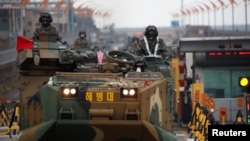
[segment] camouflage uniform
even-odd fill
[[[88,49],[89,48],[89,44],[87,39],[85,38],[79,38],[75,41],[73,49],[76,50],[86,49],[87,48]]]
[[[41,25],[41,27],[37,28],[36,29],[33,35],[33,38],[31,38],[35,41],[39,41],[39,37],[40,35],[44,35],[55,34],[56,36],[56,41],[60,41],[60,43],[62,39],[60,35],[59,37],[59,33],[56,28],[51,25],[51,24],[53,20],[52,15],[51,17],[50,13],[46,12],[42,12],[41,14],[40,12],[39,22]]]
[[[79,38],[77,39],[76,40],[74,44],[74,45],[73,49],[76,50],[80,50],[89,49],[90,48],[89,45],[87,38],[86,40],[87,35],[85,31],[80,31],[79,34]]]
[[[164,60],[166,56],[167,58],[167,48],[165,43],[163,39],[159,38],[157,41],[157,39],[155,40],[147,40],[149,48],[149,51],[152,52],[150,53],[154,55],[155,51],[156,44],[158,43],[158,47],[157,51],[155,55],[161,55],[163,58]],[[148,55],[150,55],[148,51],[147,50],[146,44],[143,38],[140,42],[139,47],[140,45],[140,49],[138,49],[137,54],[141,56]]]
[[[62,38],[59,34],[59,33],[56,28],[52,26],[48,26],[46,29],[46,27],[42,27],[36,28],[35,33],[34,31],[33,38],[31,38],[35,41],[38,41],[39,40],[39,36],[43,34],[55,34],[56,36],[57,41],[61,41],[62,39]]]
[[[132,42],[132,45],[128,47],[128,52],[132,54],[137,55],[137,52],[140,48],[138,44],[133,44]]]
[[[144,34],[145,35],[143,39],[142,40],[141,39],[139,44],[140,48],[137,52],[137,55],[143,56],[146,55],[153,55],[153,56],[157,55],[161,55],[163,57],[164,61],[167,56],[167,48],[165,43],[163,39],[159,38],[157,28],[155,26],[151,25],[147,27]]]
[[[140,48],[139,45],[140,39],[137,37],[133,37],[132,39],[132,43],[128,46],[127,51],[132,54],[136,56],[137,56],[137,52]]]

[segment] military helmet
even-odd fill
[[[80,31],[78,35],[79,35],[79,38],[81,34],[84,34],[86,38],[86,36],[87,36],[85,31]]]
[[[139,56],[135,59],[134,66],[133,67],[134,71],[139,71],[137,70],[138,68],[139,67],[141,72],[144,72],[146,66],[147,66],[145,62],[145,58],[143,56]]]
[[[132,42],[137,41],[139,41],[139,38],[137,37],[133,37],[132,40]]]
[[[51,14],[47,12],[43,12],[40,14],[39,21],[41,23],[48,22],[49,24],[53,22],[53,20]],[[44,21],[45,20],[47,21]]]
[[[146,37],[151,38],[156,38],[158,36],[158,32],[157,27],[153,25],[148,25],[150,26],[147,26],[145,31],[144,34]]]

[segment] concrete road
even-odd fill
[[[177,140],[178,141],[194,141],[194,138],[189,138],[189,134],[187,132],[187,128],[178,127],[174,127],[174,133],[176,134]],[[12,136],[12,139],[9,139],[11,138],[7,135],[0,135],[0,141],[18,141],[18,135],[16,135]]]
[[[189,138],[190,134],[188,134],[187,129],[187,128],[178,127],[174,127],[174,133],[176,134],[177,140],[178,141],[194,141],[194,138]]]
[[[18,136],[16,135],[12,136],[12,137],[11,139],[9,135],[0,135],[0,141],[18,141],[17,137],[18,139]]]
[[[0,52],[0,65],[8,64],[8,63],[16,61],[17,53],[15,49],[10,49],[12,50],[5,50]]]

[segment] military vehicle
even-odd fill
[[[159,59],[151,56],[138,61],[133,55],[125,52],[116,51],[112,51],[105,53],[106,62],[98,63],[91,63],[87,62],[82,66],[76,66],[75,63],[86,59],[86,55],[82,55],[67,48],[67,46],[53,40],[53,35],[43,35],[45,40],[41,40],[33,45],[33,49],[26,49],[19,51],[17,60],[20,73],[19,79],[20,91],[20,128],[19,141],[66,141],[70,140],[97,141],[177,141],[173,130],[173,125],[172,120],[173,114],[171,101],[174,99],[170,82],[165,74],[170,72]],[[146,64],[146,70],[138,72],[131,69],[140,61]]]

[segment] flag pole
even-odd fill
[[[234,2],[232,2],[232,31],[234,31]]]
[[[184,23],[184,19],[183,8],[184,8],[183,4],[183,0],[181,0],[181,26],[182,28],[184,24],[183,21]]]
[[[247,7],[247,0],[244,0],[245,4],[245,25],[246,35],[248,35],[248,28],[247,15],[247,10],[248,12]]]
[[[222,29],[224,33],[224,6],[222,6]]]
[[[184,16],[183,12],[184,8],[183,0],[181,0],[181,31],[184,31],[183,30],[184,22]],[[182,32],[181,32],[180,31],[180,35],[178,36],[182,37]]]
[[[214,30],[216,30],[216,15],[217,7],[215,3],[210,0],[211,5],[212,4],[214,16]]]
[[[222,0],[218,0],[218,1],[220,4],[222,11],[222,30],[224,34],[224,11],[225,5],[223,1]]]

